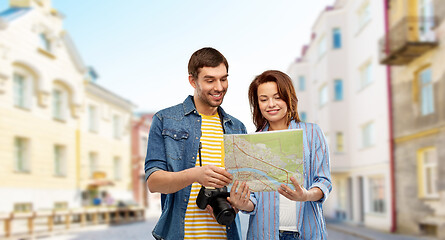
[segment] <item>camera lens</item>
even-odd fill
[[[210,205],[212,206],[214,215],[218,223],[224,225],[230,225],[235,218],[236,214],[235,211],[228,202],[225,198],[215,198],[211,201]]]

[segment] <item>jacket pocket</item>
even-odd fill
[[[163,129],[162,134],[164,138],[166,153],[166,154],[169,159],[176,160],[181,160],[184,152],[184,148],[185,142],[188,138],[189,137],[189,133],[185,131],[181,130],[167,129]]]

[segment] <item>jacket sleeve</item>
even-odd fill
[[[313,182],[308,190],[317,187],[323,192],[323,197],[317,202],[323,203],[327,198],[332,189],[331,174],[330,169],[329,156],[329,152],[326,140],[324,135],[322,131],[319,126],[314,124],[314,130],[313,134],[314,142],[311,147],[314,148],[312,152],[311,161],[314,165]]]
[[[145,160],[145,180],[147,181],[148,177],[154,172],[160,170],[167,170],[167,165],[165,151],[164,139],[162,135],[162,121],[158,114],[155,114],[150,128],[147,147],[147,152]]]

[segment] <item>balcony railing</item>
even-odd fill
[[[379,56],[381,64],[394,65],[402,65],[407,64],[431,49],[438,45],[434,29],[437,24],[437,18],[435,17],[428,18],[422,17],[405,17],[398,22],[394,27],[390,28],[389,33],[382,38],[379,42]]]

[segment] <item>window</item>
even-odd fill
[[[65,176],[66,174],[66,151],[64,146],[56,145],[54,147],[54,174],[57,176]]]
[[[299,91],[305,91],[306,86],[305,81],[305,77],[303,76],[299,76],[298,81]]]
[[[98,169],[98,165],[97,154],[93,152],[90,152],[89,155],[89,161],[90,175],[91,179],[94,175],[94,171],[95,173]]]
[[[334,28],[332,31],[333,48],[336,49],[340,49],[342,45],[341,32],[340,28]]]
[[[334,81],[334,99],[335,101],[339,101],[343,100],[343,86],[342,81],[341,79],[337,79],[335,80]]]
[[[28,140],[24,138],[16,137],[15,140],[15,160],[14,158],[15,164],[14,163],[15,168],[15,171],[22,172],[29,172],[29,142]]]
[[[328,101],[328,89],[327,85],[324,85],[324,86],[320,88],[319,93],[319,106],[321,107],[325,105]]]
[[[306,122],[307,120],[307,116],[306,112],[301,112],[299,115],[300,119],[302,122]]]
[[[15,107],[26,108],[30,108],[31,88],[30,84],[32,83],[23,75],[14,72],[13,79],[14,102]]]
[[[122,162],[120,158],[119,157],[115,157],[113,163],[114,161],[114,179],[117,180],[121,180],[122,178]]]
[[[369,178],[370,198],[370,211],[376,213],[385,213],[386,209],[385,198],[384,177],[380,176],[376,177],[373,177]]]
[[[318,57],[321,58],[326,53],[327,49],[327,44],[326,37],[324,36],[319,40],[318,47]]]
[[[67,106],[67,93],[60,89],[54,89],[53,92],[52,96],[53,98],[53,118],[59,120],[66,120]]]
[[[362,136],[362,147],[364,148],[373,146],[375,144],[374,133],[374,123],[371,122],[364,125],[361,130]]]
[[[113,134],[114,138],[119,139],[121,136],[121,124],[120,117],[116,115],[114,115],[113,118],[112,123],[113,121]]]
[[[437,152],[436,148],[430,148],[422,149],[418,151],[418,165],[419,195],[422,197],[438,197],[438,161]]]
[[[146,156],[147,148],[148,141],[148,137],[146,136],[142,136],[140,142],[141,146],[140,147],[140,155],[144,157]]]
[[[22,213],[29,212],[33,211],[33,208],[32,203],[14,203],[14,212],[20,212]]]
[[[98,118],[97,107],[93,106],[94,105],[89,105],[88,108],[88,121],[89,131],[94,132],[98,132]]]
[[[51,42],[47,36],[46,34],[42,33],[40,35],[40,44],[41,48],[48,52],[51,52],[52,50]]]
[[[371,19],[370,1],[366,1],[358,10],[357,13],[358,31],[360,31]]]
[[[362,89],[372,83],[372,77],[371,75],[372,71],[371,67],[372,69],[371,61],[369,61],[361,66],[359,70],[360,72],[360,78],[359,89]]]
[[[54,209],[57,210],[64,210],[68,209],[68,203],[66,202],[55,202],[54,205]]]
[[[421,103],[420,101],[421,107],[421,114],[423,115],[427,115],[433,113],[434,113],[435,109],[434,108],[434,95],[432,79],[431,68],[427,68],[419,73],[418,77],[421,91]]]
[[[344,152],[344,140],[343,133],[341,132],[337,132],[336,135],[336,152],[340,152],[338,153]]]

